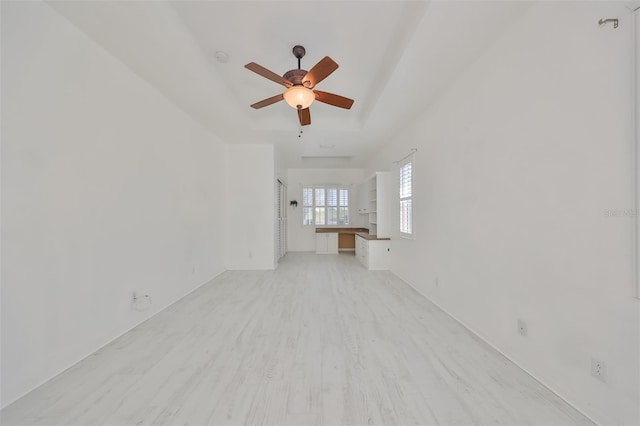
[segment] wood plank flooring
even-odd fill
[[[592,423],[497,352],[493,350],[389,272],[364,270],[353,255],[318,255],[307,253],[288,253],[276,271],[228,271],[0,412],[2,425],[42,425],[63,424],[86,425],[203,425],[207,424],[316,425],[460,425],[481,424],[528,425],[568,425]]]

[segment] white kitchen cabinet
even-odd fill
[[[355,239],[355,254],[357,259],[368,269],[368,244],[367,240],[356,234]]]
[[[384,270],[389,269],[390,240],[368,240],[356,234],[356,257],[368,270]]]
[[[368,269],[373,270],[385,270],[389,269],[390,263],[389,259],[390,255],[390,240],[368,240]]]
[[[338,233],[316,233],[316,254],[338,254]]]

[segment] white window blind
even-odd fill
[[[337,213],[338,197],[338,188],[327,188],[326,193],[327,191],[327,220],[326,225],[337,225],[338,223]]]
[[[314,210],[315,221],[315,225],[324,225],[326,221],[325,214],[326,216],[325,188],[315,188],[314,194],[315,212]]]
[[[349,190],[342,188],[339,191],[339,199],[338,222],[341,224],[349,224]]]
[[[408,159],[400,163],[399,174],[399,185],[400,207],[400,232],[403,237],[411,238],[413,235],[413,169],[413,156],[410,156]]]
[[[349,189],[328,185],[320,185],[322,186],[306,187],[303,188],[303,203],[302,222],[304,226],[321,225],[331,225],[335,226],[340,225],[347,225],[350,223],[349,212]]]
[[[302,215],[303,225],[309,226],[313,224],[313,188],[303,188],[303,204]]]

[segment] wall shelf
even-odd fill
[[[386,238],[390,237],[390,221],[388,209],[389,187],[390,176],[389,172],[375,172],[363,185],[369,189],[368,194],[368,212],[369,234],[376,235],[380,238]]]

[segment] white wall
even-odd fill
[[[302,222],[302,188],[307,185],[324,184],[340,184],[350,188],[350,216],[352,224],[348,227],[364,227],[368,225],[366,215],[357,214],[357,185],[365,180],[364,169],[288,169],[288,195],[287,206],[289,200],[297,200],[299,205],[295,208],[288,206],[288,251],[315,251],[315,227],[303,227]]]
[[[286,166],[286,159],[281,148],[274,146],[274,158],[275,178],[280,180],[286,184],[288,178],[288,174]]]
[[[224,149],[219,141],[42,2],[2,2],[2,234],[1,393],[4,406],[223,271],[224,185]],[[131,310],[132,291],[151,294],[153,307],[143,313]]]
[[[226,193],[227,205],[226,234],[225,252],[227,269],[275,269],[274,238],[275,208],[274,202],[275,192],[275,168],[274,147],[270,145],[243,144],[241,145],[226,145],[225,159],[227,166]]]
[[[279,239],[280,239],[278,211],[278,196],[279,186],[277,180],[283,183],[286,190],[288,175],[287,177],[286,159],[282,150],[278,146],[274,146],[274,166],[275,170],[274,191],[274,198],[273,202],[274,208],[274,227],[273,231],[274,243],[274,267],[277,267],[280,259],[280,247]],[[284,246],[286,251],[286,232],[287,224],[286,221],[283,225],[285,238]],[[286,208],[282,213],[285,215],[288,214]],[[285,204],[288,205],[288,200]]]
[[[633,172],[635,175],[633,200],[634,204],[632,206],[635,210],[635,238],[634,242],[635,260],[634,270],[636,285],[636,297],[640,299],[640,169],[640,69],[640,1],[636,0],[632,3],[633,13],[633,23],[635,36],[633,41],[634,45],[634,54],[635,58],[633,70],[635,77],[635,100],[634,104],[635,114],[634,133],[635,139],[635,143],[632,161]]]
[[[639,424],[640,326],[639,300],[633,299],[631,217],[611,217],[607,211],[631,209],[631,15],[621,2],[540,2],[531,8],[490,48],[431,109],[425,112],[373,161],[370,170],[392,167],[390,163],[418,147],[415,168],[415,242],[393,238],[392,270],[600,424]],[[590,376],[591,357],[606,362],[607,383],[603,383]],[[620,28],[597,26],[601,17],[620,17]],[[528,337],[517,335],[516,319],[528,322]],[[397,194],[392,206],[397,215]]]

